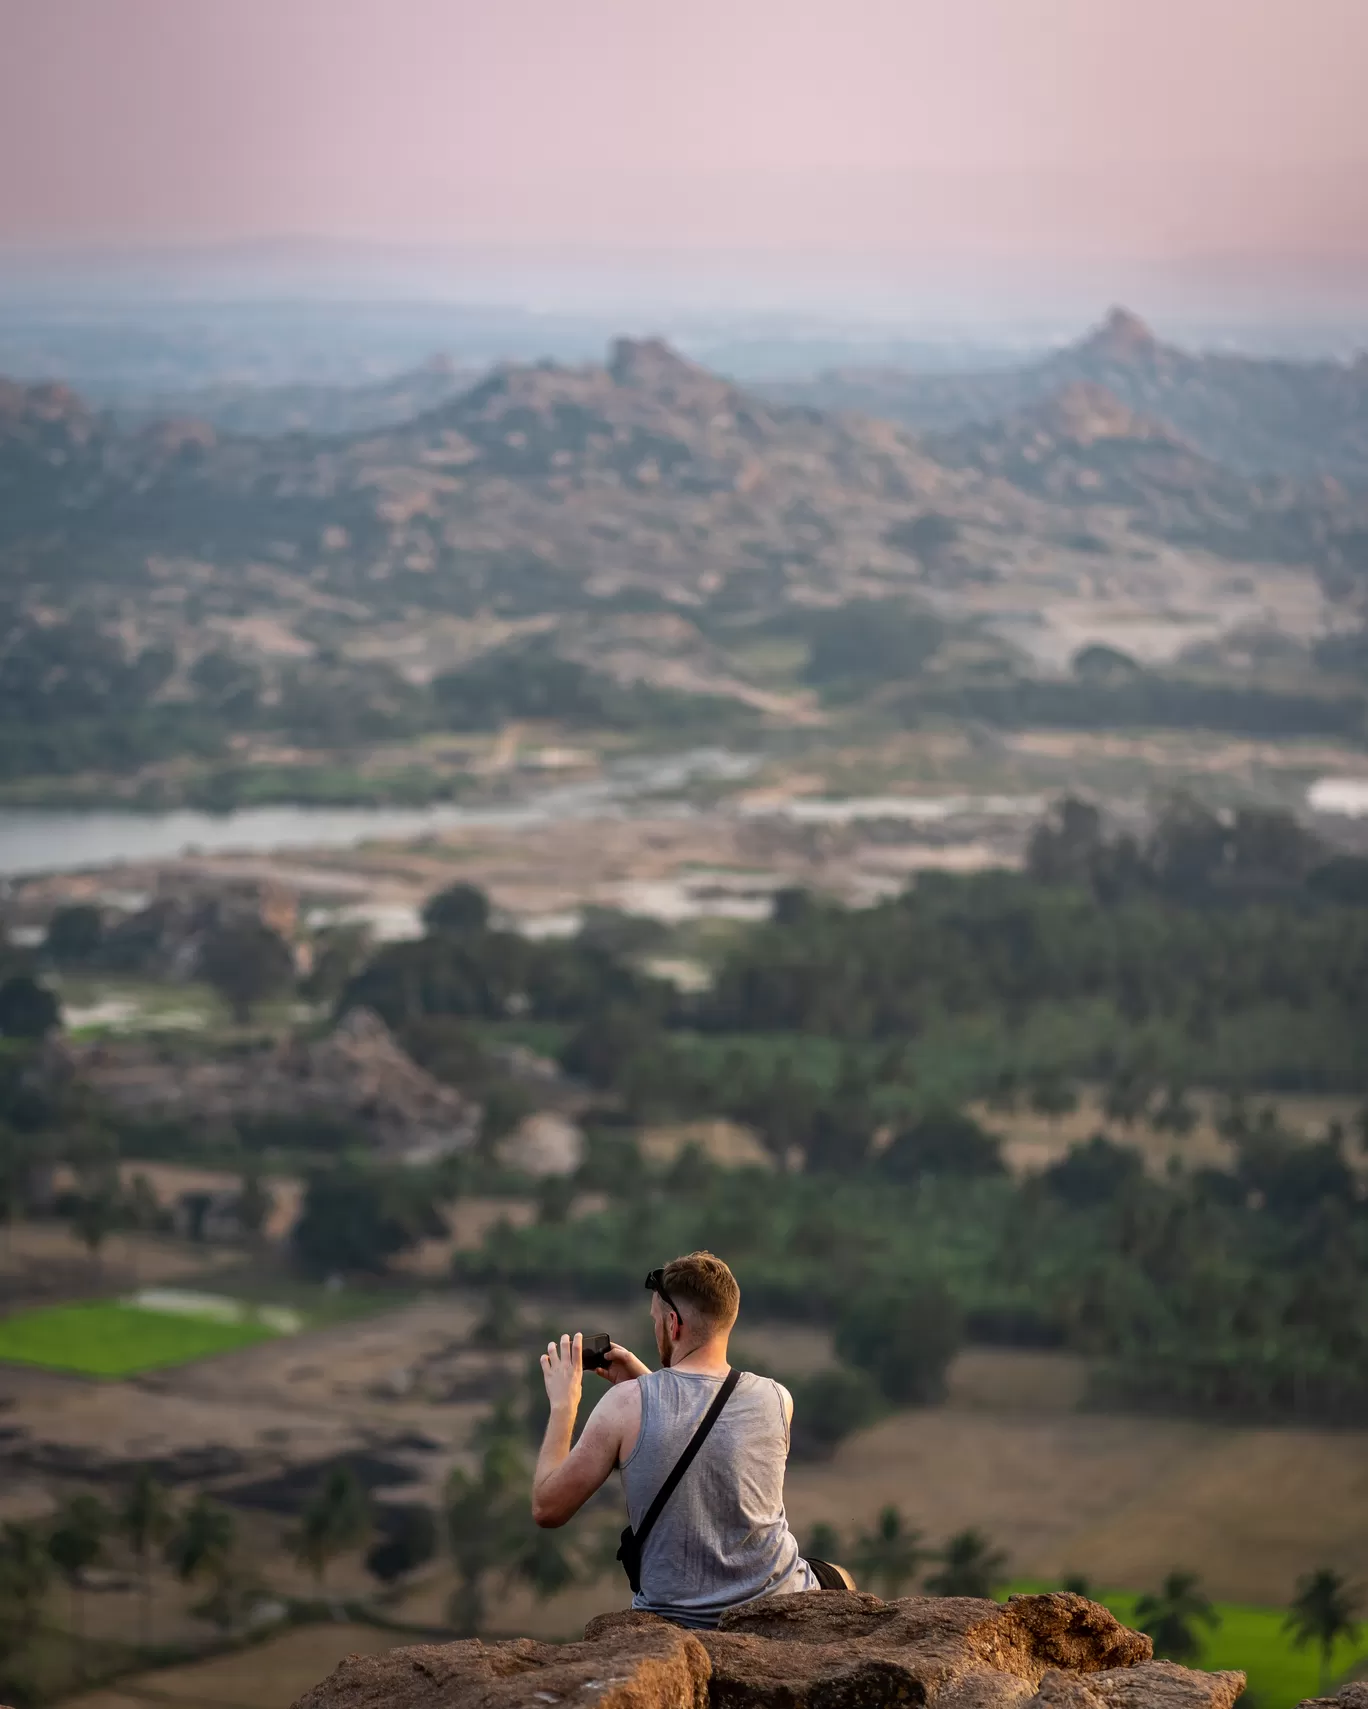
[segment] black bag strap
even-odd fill
[[[729,1372],[699,1425],[657,1493],[634,1536],[637,1547],[641,1548],[672,1494],[706,1440],[727,1402],[737,1386],[741,1372],[733,1367]]]

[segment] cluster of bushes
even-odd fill
[[[1152,728],[1213,731],[1269,737],[1324,735],[1361,743],[1368,732],[1368,703],[1362,693],[1341,687],[1332,692],[1280,689],[1253,684],[1201,680],[1142,670],[1129,677],[1076,680],[1018,677],[1007,680],[916,684],[908,688],[900,704],[912,722],[929,715],[971,719],[1009,728],[1052,727],[1079,730]]]

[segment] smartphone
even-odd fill
[[[597,1333],[590,1335],[584,1335],[582,1342],[582,1369],[587,1370],[606,1370],[608,1362],[607,1356],[612,1345],[609,1333]]]

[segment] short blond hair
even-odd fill
[[[715,1333],[730,1329],[737,1319],[740,1303],[740,1288],[727,1263],[705,1250],[676,1258],[663,1266],[662,1277],[664,1291],[676,1304],[691,1308],[704,1325]]]

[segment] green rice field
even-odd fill
[[[274,1338],[282,1330],[254,1314],[244,1312],[237,1321],[181,1310],[158,1310],[130,1301],[94,1301],[39,1309],[0,1319],[0,1362],[9,1362],[103,1378],[121,1378],[243,1348]]]
[[[1293,1709],[1300,1701],[1320,1695],[1320,1655],[1315,1648],[1294,1649],[1283,1625],[1287,1613],[1281,1609],[1217,1602],[1213,1604],[1221,1624],[1213,1630],[1198,1626],[1202,1644],[1201,1654],[1195,1665],[1207,1670],[1240,1670],[1248,1675],[1247,1695],[1241,1700],[1241,1709]],[[1355,1641],[1343,1640],[1330,1659],[1329,1681],[1341,1680],[1368,1652],[1368,1627],[1364,1627]],[[1089,1593],[1126,1624],[1134,1627],[1137,1593],[1094,1590]],[[1039,1591],[1059,1587],[1035,1582],[1011,1585],[1013,1591]]]

